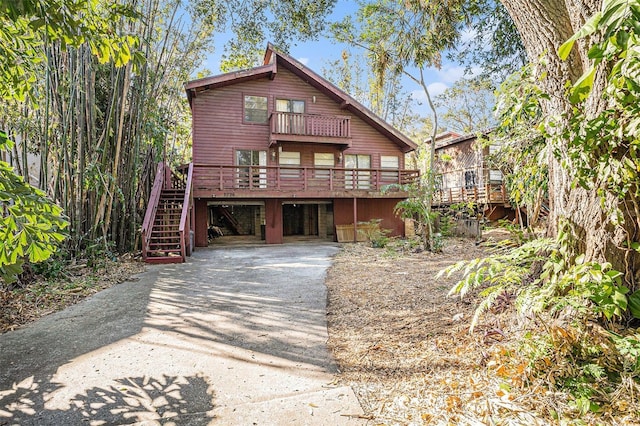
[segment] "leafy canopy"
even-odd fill
[[[34,263],[40,262],[49,258],[56,249],[58,243],[64,240],[65,236],[63,232],[68,225],[67,220],[63,217],[61,208],[50,201],[43,192],[24,182],[23,178],[15,174],[12,167],[4,161],[0,161],[0,208],[3,213],[0,223],[0,239],[3,243],[0,247],[0,278],[6,283],[12,283],[22,271],[22,266],[25,258]],[[12,144],[4,132],[0,131],[0,149],[10,148]]]
[[[128,34],[115,34],[112,23],[122,17],[132,18],[136,16],[133,10],[122,5],[93,0],[0,0],[0,55],[3,59],[0,63],[0,99],[12,99],[23,100],[32,90],[37,77],[36,65],[47,62],[43,47],[52,42],[59,42],[63,49],[70,46],[77,47],[84,43],[88,43],[93,54],[103,63],[113,59],[118,66],[131,60],[131,49],[138,40]]]

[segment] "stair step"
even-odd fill
[[[183,261],[181,256],[151,256],[146,258],[146,263],[153,264],[165,264],[182,263]]]
[[[175,253],[179,254],[181,253],[181,249],[179,248],[177,249],[160,249],[148,250],[147,253],[148,255],[157,254],[163,254],[165,255],[171,253]]]

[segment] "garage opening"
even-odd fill
[[[219,241],[232,239],[243,240],[265,240],[264,236],[265,210],[264,203],[258,202],[244,202],[240,203],[230,202],[208,202],[208,218],[207,223],[209,244]]]
[[[315,237],[325,239],[333,239],[333,204],[330,202],[304,201],[298,202],[290,201],[283,203],[283,210],[282,214],[283,220],[283,237]]]

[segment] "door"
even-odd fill
[[[345,170],[345,189],[370,189],[371,185],[371,174],[370,170],[357,170],[360,169],[371,169],[371,155],[353,154],[347,154],[345,157]]]
[[[287,114],[278,114],[278,118],[277,129],[278,133],[293,134],[305,134],[305,122],[304,118],[305,106],[305,102],[301,100],[281,99],[276,99],[276,111]]]
[[[236,153],[236,166],[247,166],[245,167],[238,167],[236,170],[236,182],[238,188],[266,188],[267,184],[266,173],[266,169],[258,167],[267,165],[267,151],[237,150]]]

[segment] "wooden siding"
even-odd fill
[[[269,151],[269,140],[270,128],[268,124],[243,124],[243,103],[244,95],[266,96],[268,100],[268,113],[274,112],[276,99],[288,99],[305,100],[305,113],[341,116],[349,116],[351,121],[351,146],[342,153],[347,154],[368,154],[372,156],[371,168],[380,168],[380,155],[389,156],[394,155],[399,157],[400,169],[404,168],[404,155],[400,147],[359,118],[342,109],[337,103],[287,70],[281,68],[273,80],[266,78],[244,82],[198,93],[192,101],[193,121],[193,162],[197,164],[234,165],[236,149]],[[328,144],[307,144],[305,150],[309,152],[326,152],[332,146]],[[268,154],[268,165],[277,165],[277,159]],[[288,142],[280,142],[284,150],[292,150]],[[332,147],[335,153],[338,149],[338,145]]]
[[[390,236],[404,236],[404,221],[398,217],[393,213],[396,205],[401,199],[386,199],[382,200],[378,199],[357,199],[357,222],[366,222],[375,219],[382,219],[381,224],[381,228],[391,230]],[[334,219],[335,225],[342,225],[353,224],[353,199],[336,199],[334,202]]]

